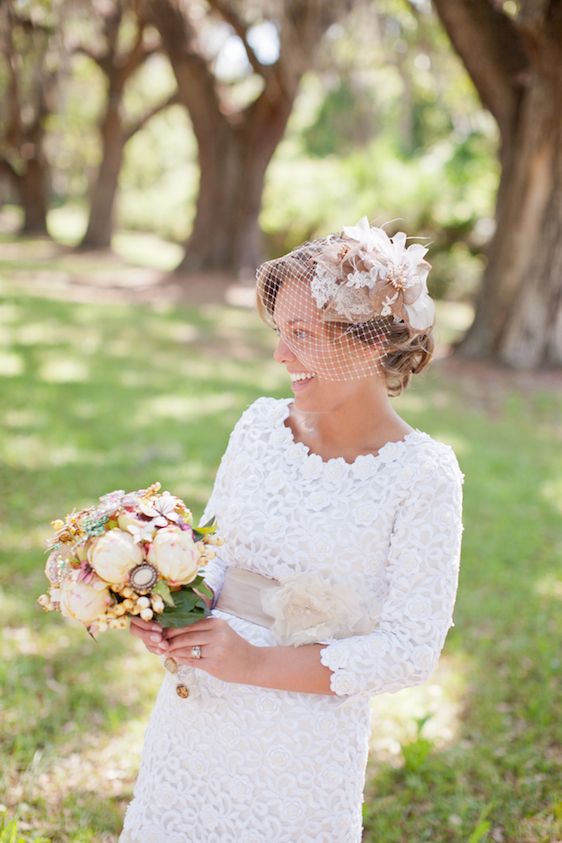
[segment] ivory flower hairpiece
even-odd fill
[[[370,225],[365,215],[356,225],[344,227],[341,234],[330,238],[327,247],[315,256],[316,268],[311,284],[311,291],[325,321],[346,321],[353,323],[370,320],[377,316],[393,316],[395,321],[405,321],[413,330],[425,331],[434,323],[435,307],[427,289],[427,276],[432,265],[424,259],[427,249],[419,243],[406,246],[406,233],[399,231],[392,238],[381,228]]]

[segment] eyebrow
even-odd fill
[[[291,319],[285,324],[290,327],[294,325],[299,323],[309,325],[314,324],[311,322],[306,322],[306,321],[299,318],[295,319]],[[276,326],[277,324],[274,318],[272,316],[272,320]]]

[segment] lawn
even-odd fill
[[[142,304],[99,296],[90,283],[98,268],[95,258],[64,255],[46,262],[42,243],[29,242],[24,263],[21,248],[6,237],[0,291],[0,375],[2,388],[0,599],[2,603],[0,737],[0,843],[41,840],[62,843],[116,841],[138,763],[143,733],[162,674],[160,665],[127,633],[107,632],[95,643],[84,632],[40,610],[34,600],[44,588],[42,547],[51,520],[113,488],[139,488],[156,480],[187,499],[200,516],[229,433],[241,411],[259,395],[289,396],[287,377],[271,357],[273,339],[251,310],[217,303],[191,308],[157,300]],[[562,840],[561,576],[562,538],[562,388],[554,380],[517,382],[508,375],[485,379],[452,371],[445,360],[437,360],[394,405],[409,423],[454,446],[465,477],[462,568],[454,620],[440,665],[427,685],[373,700],[373,734],[364,812],[366,843],[477,843],[483,841],[538,843]],[[459,327],[459,309],[440,307],[442,337],[453,336]],[[88,279],[77,298],[68,279],[87,271]],[[104,259],[102,289],[109,273],[124,269]],[[147,256],[143,267],[166,268]]]

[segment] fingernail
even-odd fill
[[[161,642],[159,645],[160,649],[164,649],[164,650],[168,649],[168,645],[169,646],[166,642]]]
[[[154,642],[159,642],[161,638],[162,637],[158,634],[153,634],[150,636],[150,640]]]

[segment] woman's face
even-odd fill
[[[298,374],[309,376],[304,379],[295,380],[291,377],[293,390],[300,403],[315,403],[323,396],[330,395],[334,398],[344,398],[357,390],[363,378],[351,376],[357,366],[373,350],[347,336],[339,336],[322,321],[308,283],[290,278],[281,285],[277,294],[273,316],[279,340],[273,355],[278,364],[285,365],[291,376]]]

